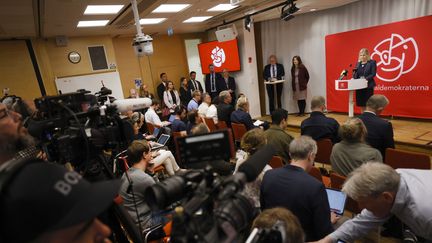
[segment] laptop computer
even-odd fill
[[[347,196],[346,194],[339,190],[328,188],[326,188],[330,209],[330,210],[338,215],[343,215],[345,207]]]
[[[165,145],[168,141],[170,137],[170,136],[165,134],[161,134],[161,135],[157,141],[158,142],[152,142],[151,145],[151,150],[154,150],[164,147]]]
[[[176,116],[172,114],[171,114],[168,120],[171,124],[175,119]]]

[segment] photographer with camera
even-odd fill
[[[90,183],[84,179],[77,173],[55,164],[49,164],[39,160],[21,160],[19,161],[11,161],[3,165],[0,171],[1,210],[0,215],[0,242],[7,242],[22,243],[26,242],[41,243],[106,243],[111,242],[108,238],[111,234],[111,229],[96,217],[107,209],[112,203],[114,198],[118,194],[119,181],[106,181],[95,183]]]

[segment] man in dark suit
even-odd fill
[[[327,138],[331,139],[332,143],[336,143],[341,140],[338,134],[339,124],[334,118],[330,118],[325,116],[324,112],[326,109],[325,98],[321,96],[314,96],[311,101],[311,107],[312,113],[311,111],[310,117],[302,121],[301,126],[301,135],[306,135],[312,137],[316,141]]]
[[[281,64],[277,63],[277,59],[275,55],[271,55],[269,58],[269,64],[265,66],[263,74],[264,80],[268,81],[277,80],[281,80],[285,77],[284,66]],[[273,85],[267,83],[266,87],[269,100],[269,102],[270,114],[274,109],[274,105],[275,107],[274,100],[274,89]],[[283,83],[280,83],[276,84],[276,95],[278,108],[282,108],[281,97],[283,87]]]
[[[219,100],[220,102],[218,106],[217,107],[217,112],[218,120],[221,121],[225,121],[228,127],[231,127],[231,114],[234,110],[234,108],[231,104],[232,98],[229,92],[227,91],[222,91],[219,95]]]
[[[192,95],[195,90],[199,90],[202,94],[203,93],[203,89],[201,84],[200,81],[196,80],[196,73],[195,71],[191,71],[190,74],[190,78],[188,82],[188,90],[192,98]]]
[[[165,73],[161,73],[160,76],[161,82],[157,87],[157,94],[160,102],[161,101],[163,104],[163,94],[166,89],[167,82],[168,82],[167,74]]]
[[[333,231],[332,223],[336,223],[338,218],[335,213],[331,213],[325,188],[323,184],[308,174],[308,171],[312,168],[317,150],[316,142],[311,138],[307,136],[302,136],[293,140],[289,147],[292,162],[284,167],[270,170],[265,173],[261,186],[260,202],[262,210],[276,207],[283,207],[289,209],[299,220],[306,235],[306,241],[314,241],[322,238]]]
[[[220,91],[227,90],[230,92],[232,99],[232,103],[230,104],[234,105],[236,97],[235,91],[236,89],[235,79],[229,75],[229,71],[227,69],[223,69],[222,80],[222,82],[219,82],[220,86]]]
[[[387,105],[389,104],[389,100],[383,95],[378,94],[370,97],[366,103],[366,109],[364,113],[359,116],[359,117],[363,122],[367,129],[366,142],[371,146],[377,149],[381,152],[383,159],[385,156],[385,150],[388,148],[395,148],[394,141],[392,124],[388,121],[380,118],[379,116]]]
[[[211,64],[209,66],[210,73],[205,75],[205,84],[206,92],[209,93],[212,99],[217,96],[218,96],[221,91],[222,91],[222,87],[221,83],[223,82],[222,80],[222,76],[214,71],[214,66],[215,65]]]

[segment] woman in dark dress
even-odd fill
[[[188,104],[191,99],[192,99],[191,94],[192,93],[188,92],[188,81],[185,77],[181,77],[183,78],[180,78],[180,98],[182,106],[187,107]]]
[[[374,94],[374,88],[376,85],[374,78],[376,75],[376,61],[372,60],[370,57],[368,49],[362,48],[359,53],[359,60],[357,64],[356,69],[357,70],[353,76],[354,79],[363,78],[368,81],[367,88],[356,90],[356,105],[360,107],[362,113],[365,109],[366,103],[369,98]]]
[[[304,116],[305,114],[306,103],[307,93],[307,84],[309,80],[309,74],[307,69],[302,62],[301,58],[298,56],[294,56],[292,59],[292,66],[291,71],[292,83],[293,95],[293,99],[297,101],[299,112],[298,116]]]

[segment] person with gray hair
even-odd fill
[[[365,143],[365,139],[367,132],[366,128],[361,120],[357,118],[351,118],[344,123],[340,128],[339,131],[342,141],[334,145],[331,152],[330,161],[332,166],[332,170],[341,175],[346,176],[356,168],[369,161],[375,161],[382,162],[382,157],[379,151]]]
[[[359,117],[363,122],[367,129],[366,142],[373,147],[379,150],[383,158],[385,157],[385,150],[388,148],[395,148],[393,134],[393,128],[390,122],[379,117],[381,113],[389,103],[388,99],[383,95],[377,94],[370,97],[366,104],[366,110]]]
[[[331,139],[333,144],[339,142],[340,138],[338,134],[339,124],[334,118],[327,117],[324,113],[326,109],[326,102],[324,96],[314,96],[311,101],[311,107],[312,113],[311,111],[310,117],[302,121],[301,126],[301,135],[305,135],[310,136],[316,141],[327,138]]]
[[[311,241],[320,239],[334,230],[332,224],[336,223],[338,219],[337,215],[330,211],[327,195],[324,184],[308,174],[308,171],[312,168],[317,151],[317,146],[315,141],[311,138],[307,136],[301,136],[294,139],[289,146],[290,155],[292,159],[290,164],[284,167],[270,170],[265,173],[261,186],[260,202],[262,210],[276,207],[283,207],[292,211],[298,217],[306,236],[306,241]]]
[[[249,102],[247,98],[245,97],[241,97],[237,100],[236,109],[236,110],[231,113],[231,117],[230,118],[232,123],[243,124],[246,128],[248,131],[254,128],[258,128],[254,124],[252,118],[249,113]]]
[[[231,95],[228,90],[225,90],[219,93],[219,104],[217,107],[217,111],[218,121],[225,121],[228,127],[231,127],[231,114],[234,110],[234,107],[231,105],[232,99]]]
[[[393,215],[399,219],[416,235],[425,238],[429,243],[432,239],[432,208],[429,200],[432,198],[432,191],[430,187],[432,183],[432,170],[402,169],[394,169],[385,164],[372,162],[367,162],[352,172],[343,186],[343,191],[349,196],[358,202],[360,207],[365,208],[359,215],[341,225],[336,231],[318,242],[325,243],[335,242],[339,239],[347,242],[351,242],[364,236],[381,225]]]

